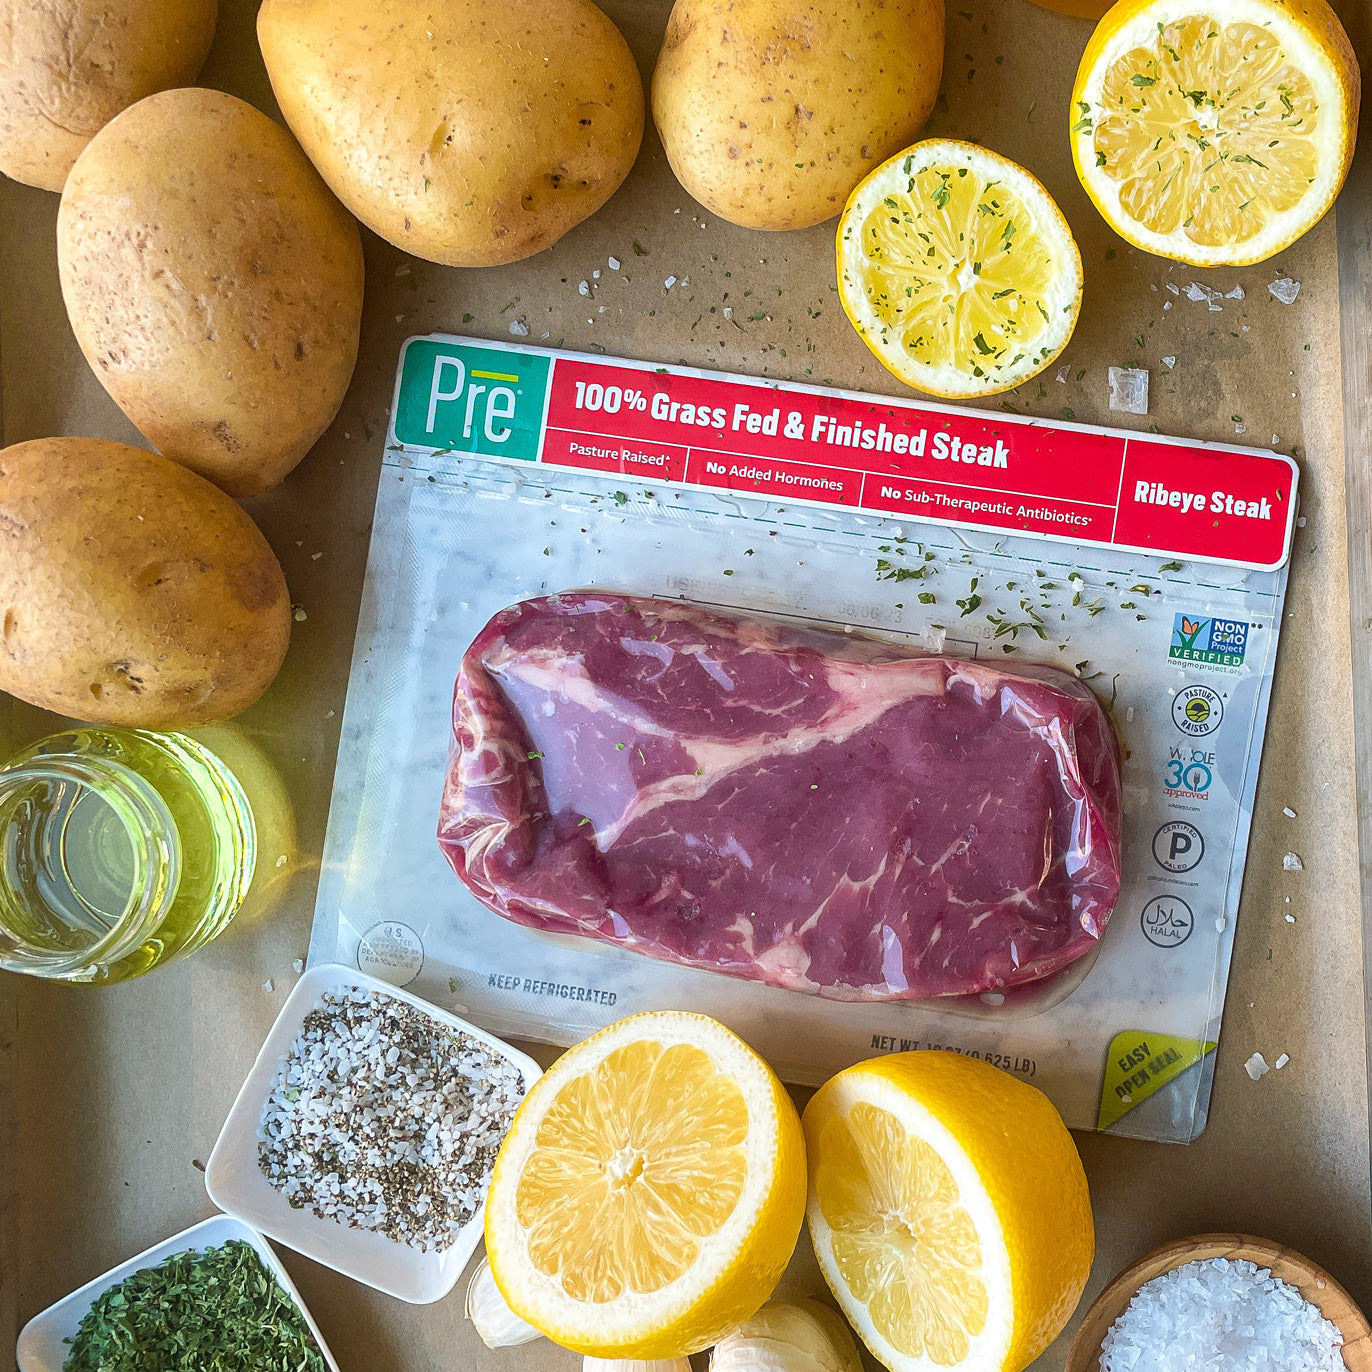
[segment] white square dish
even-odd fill
[[[308,969],[288,997],[232,1107],[208,1161],[205,1176],[207,1191],[216,1205],[283,1244],[344,1275],[412,1304],[429,1304],[451,1292],[483,1234],[484,1202],[448,1249],[424,1251],[373,1230],[351,1227],[340,1221],[318,1217],[308,1208],[296,1209],[259,1169],[259,1122],[276,1073],[307,1016],[325,992],[376,991],[410,1005],[443,1026],[468,1034],[511,1062],[523,1078],[525,1093],[542,1073],[537,1063],[488,1033],[395,986],[340,965],[328,964]]]
[[[65,1340],[73,1336],[92,1305],[106,1290],[145,1268],[153,1267],[177,1253],[220,1246],[235,1238],[250,1244],[299,1309],[330,1372],[339,1372],[338,1365],[294,1284],[264,1236],[240,1220],[221,1213],[170,1238],[91,1281],[31,1319],[20,1332],[16,1349],[18,1372],[61,1372],[70,1351]]]

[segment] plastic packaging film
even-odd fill
[[[893,649],[870,639],[730,616],[675,602],[575,593],[524,602],[496,616],[469,649],[458,679],[452,750],[438,839],[458,875],[488,908],[530,928],[586,935],[670,961],[848,1001],[904,1000],[1001,990],[1054,973],[1093,948],[1119,895],[1119,751],[1107,717],[1088,687],[1058,668],[993,666]]]
[[[411,987],[499,1032],[566,1044],[632,1010],[670,1004],[711,1012],[745,1035],[792,1081],[814,1082],[874,1052],[936,1046],[984,1056],[1046,1089],[1071,1125],[1181,1142],[1203,1129],[1287,574],[1087,543],[1074,544],[625,476],[486,460],[481,454],[407,443],[393,428],[383,469],[311,950]],[[760,633],[773,664],[802,648],[849,677],[926,673],[991,682],[1018,708],[1030,690],[1053,690],[1055,711],[1109,712],[1121,741],[1120,897],[1098,943],[1079,921],[1077,942],[1037,964],[1053,974],[1013,986],[1019,951],[931,985],[908,975],[918,962],[903,948],[876,973],[806,977],[822,995],[796,993],[795,963],[777,969],[745,956],[744,978],[645,956],[583,933],[591,887],[558,871],[547,892],[511,900],[508,861],[520,844],[566,837],[585,856],[585,829],[609,832],[591,799],[614,794],[616,764],[639,743],[606,733],[611,759],[587,759],[556,783],[566,789],[566,815],[483,839],[484,899],[512,907],[513,921],[493,912],[454,876],[435,837],[448,769],[454,686],[467,659],[458,705],[476,698],[470,667],[485,662],[483,722],[505,728],[515,691],[494,636],[511,604],[625,606],[624,596],[671,600],[676,623],[722,635],[721,651]],[[871,823],[877,800],[829,794],[800,845],[832,876],[850,823]],[[629,760],[689,783],[720,733],[705,698],[691,706],[695,766],[670,753],[686,730]],[[445,816],[453,840],[534,812],[451,789]],[[554,735],[525,737],[512,727],[503,738],[515,788],[546,777]],[[1014,767],[970,757],[954,786],[964,818],[973,792],[998,800]],[[1091,817],[1102,833],[1083,847],[1103,906],[1110,876],[1108,803]],[[737,957],[747,942],[740,924],[725,955],[714,916],[711,936],[687,949],[686,962]],[[552,704],[555,731],[566,681],[539,702],[525,692],[519,729]],[[779,911],[785,894],[772,880],[758,882],[747,898]],[[785,784],[788,826],[805,812],[793,778]],[[1100,745],[1073,751],[1065,742],[1054,760],[1108,757]],[[648,633],[641,665],[662,665]],[[759,831],[757,803],[734,817]],[[1097,775],[1086,788],[1098,801],[1111,788]],[[563,626],[548,640],[570,658]],[[1013,858],[1002,828],[1000,858]]]

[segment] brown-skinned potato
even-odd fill
[[[599,208],[624,180],[638,152],[644,122],[643,86],[630,50],[615,25],[589,0],[447,0],[439,7],[422,0],[264,0],[258,16],[258,37],[273,89],[288,124],[336,196],[370,229],[404,251],[450,266],[489,266],[520,260],[544,249]]]
[[[0,451],[0,689],[47,710],[93,723],[160,729],[187,727],[227,719],[253,704],[273,682],[287,650],[292,615],[285,580],[274,553],[252,520],[234,501],[195,473],[161,456],[119,443],[76,436],[22,442]]]
[[[357,354],[363,293],[363,262],[358,228],[328,190],[288,131],[240,99],[215,91],[187,88],[152,95],[119,115],[90,142],[67,178],[58,215],[58,257],[64,301],[81,350],[112,398],[156,449],[205,476],[236,497],[255,495],[281,482],[332,422],[349,384]]]
[[[204,62],[216,30],[217,0],[4,0],[0,0],[0,173],[47,190],[60,191],[71,166],[92,137],[119,112],[152,93],[194,82]]]
[[[881,162],[913,141],[933,108],[941,80],[944,43],[943,0],[675,0],[652,82],[652,111],[670,163],[685,189],[709,210],[743,227],[776,231],[807,227],[838,215],[854,187]]]

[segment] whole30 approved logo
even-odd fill
[[[417,448],[474,453],[532,462],[537,458],[550,363],[547,357],[454,342],[415,338],[405,350],[393,429],[400,443]]]
[[[1179,612],[1175,617],[1169,652],[1170,659],[1191,663],[1224,667],[1237,667],[1243,664],[1250,624],[1245,621],[1216,618],[1193,618]]]

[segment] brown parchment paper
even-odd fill
[[[506,268],[463,272],[416,261],[367,234],[367,295],[361,361],[338,421],[282,489],[249,505],[281,556],[301,618],[282,678],[219,746],[255,749],[254,776],[273,818],[264,845],[275,889],[218,941],[191,960],[122,987],[92,991],[0,975],[0,1351],[10,1347],[6,1321],[23,1320],[109,1266],[211,1212],[200,1169],[231,1101],[305,954],[381,450],[399,345],[407,335],[438,330],[507,339],[516,320],[532,342],[888,392],[899,390],[844,322],[833,284],[832,225],[776,237],[733,228],[701,210],[677,185],[651,129],[632,177],[601,213],[538,258]],[[1336,231],[1333,216],[1275,262],[1235,271],[1196,271],[1136,252],[1112,236],[1086,200],[1071,169],[1065,129],[1072,74],[1090,27],[1016,0],[950,0],[944,93],[928,131],[980,140],[1030,167],[1058,198],[1081,244],[1088,283],[1080,327],[1061,364],[1003,399],[1023,412],[1279,447],[1301,458],[1303,503],[1208,1131],[1187,1149],[1078,1135],[1095,1202],[1099,1251],[1088,1297],[1132,1257],[1161,1240],[1212,1228],[1250,1231],[1302,1249],[1372,1303],[1366,1059],[1353,771]],[[55,195],[0,182],[0,363],[4,442],[70,432],[140,441],[86,368],[63,316],[54,258]],[[346,1372],[411,1372],[464,1367],[573,1372],[575,1357],[545,1344],[487,1353],[463,1319],[461,1292],[427,1309],[403,1306],[288,1253],[283,1255]],[[277,114],[253,38],[254,0],[221,0],[219,34],[203,79]],[[665,0],[604,0],[649,74],[669,8]],[[1148,367],[1153,405],[1145,418],[1108,411],[1106,367]],[[8,749],[54,726],[36,711],[0,701],[0,742]],[[1254,1050],[1290,1064],[1253,1083],[1242,1066]],[[1280,305],[1265,288],[1280,273],[1302,282],[1295,305]],[[804,1240],[790,1276],[815,1292],[820,1280]],[[1224,294],[1218,312],[1181,294],[1192,280]],[[1065,1337],[1036,1366],[1062,1368]],[[1299,853],[1304,870],[1283,871],[1284,853]]]

